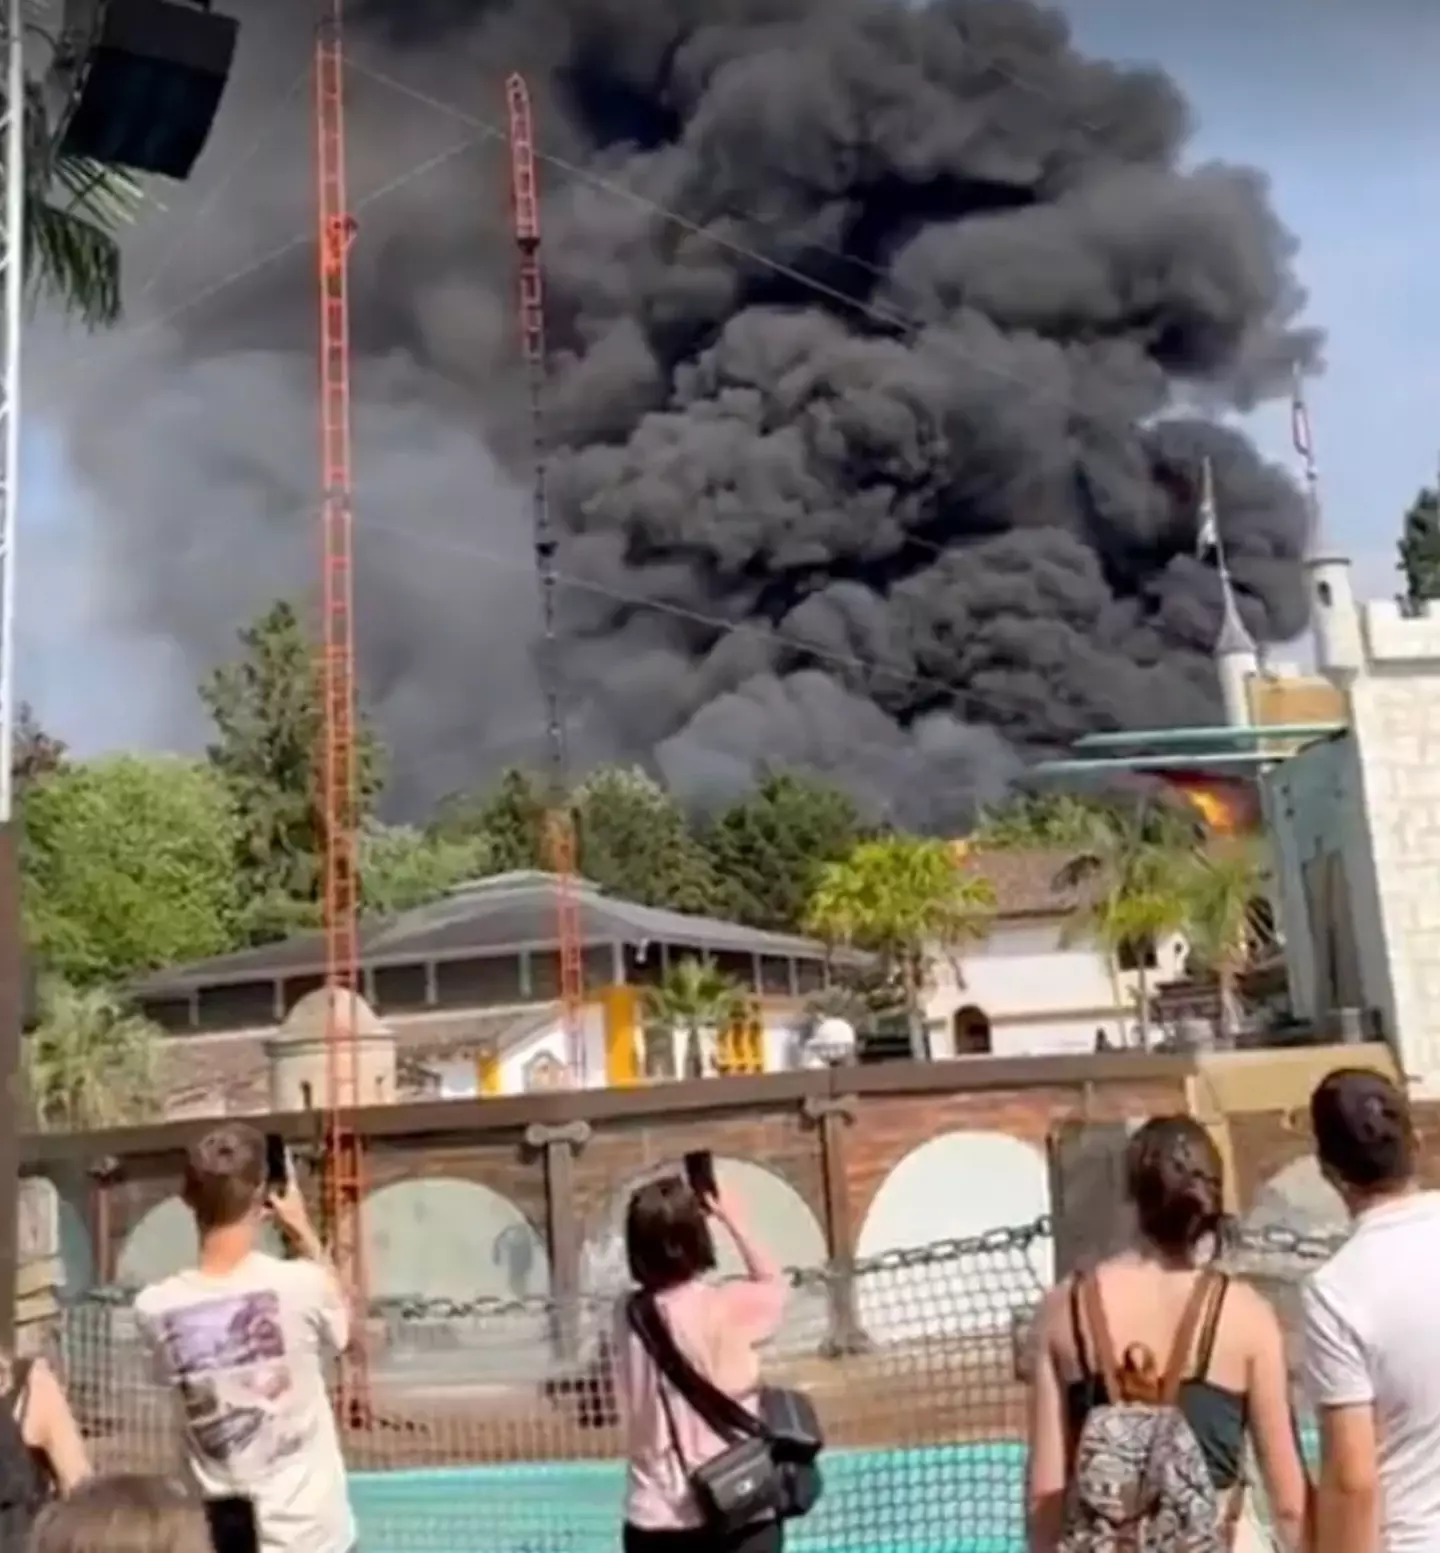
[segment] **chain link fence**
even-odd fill
[[[766,1379],[809,1390],[827,1426],[826,1495],[815,1514],[791,1528],[790,1546],[814,1553],[1018,1553],[1023,1547],[1024,1362],[1030,1316],[1053,1276],[1051,1223],[1042,1221],[876,1257],[849,1269],[796,1272],[784,1326],[765,1354]],[[614,1291],[560,1308],[551,1300],[397,1300],[373,1307],[365,1332],[372,1417],[343,1436],[364,1553],[598,1553],[616,1547],[625,1476],[609,1357]],[[91,1295],[68,1308],[55,1354],[100,1470],[172,1470],[179,1458],[174,1399],[151,1380],[125,1292]],[[1335,1241],[1273,1228],[1231,1240],[1226,1261],[1285,1302],[1300,1277],[1334,1249]]]

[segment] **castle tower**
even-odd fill
[[[1305,559],[1304,573],[1310,598],[1316,668],[1341,689],[1348,689],[1365,669],[1365,655],[1361,627],[1360,613],[1354,593],[1350,560],[1345,556],[1316,549]]]
[[[1227,725],[1233,728],[1249,727],[1252,722],[1250,684],[1259,671],[1259,655],[1255,642],[1241,619],[1224,555],[1219,551],[1218,567],[1222,590],[1223,612],[1221,628],[1215,644],[1215,656]]]

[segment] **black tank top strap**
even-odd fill
[[[1076,1357],[1080,1378],[1088,1381],[1092,1374],[1087,1348],[1082,1311],[1080,1276],[1075,1274],[1071,1280],[1069,1296],[1070,1313]]]
[[[1207,1380],[1223,1307],[1231,1279],[1223,1274],[1216,1277],[1198,1341],[1193,1379],[1200,1381]]]

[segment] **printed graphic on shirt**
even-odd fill
[[[222,1297],[172,1309],[159,1318],[159,1335],[168,1366],[179,1390],[194,1449],[225,1467],[244,1456],[265,1465],[295,1453],[303,1444],[300,1434],[284,1429],[284,1404],[293,1385],[278,1294],[272,1289]]]

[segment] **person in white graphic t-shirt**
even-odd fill
[[[1434,1306],[1440,1290],[1440,1192],[1422,1190],[1417,1177],[1417,1140],[1407,1098],[1391,1080],[1367,1069],[1341,1069],[1328,1074],[1312,1094],[1310,1110],[1318,1164],[1349,1210],[1355,1227],[1348,1241],[1308,1280],[1303,1299],[1305,1382],[1319,1419],[1320,1466],[1313,1517],[1313,1553],[1440,1553],[1440,1325]]]
[[[343,1350],[351,1339],[347,1302],[295,1184],[267,1197],[265,1139],[249,1126],[228,1123],[204,1136],[188,1153],[183,1194],[196,1219],[200,1242],[197,1266],[144,1288],[136,1303],[136,1317],[163,1383],[174,1389],[182,1416],[187,1468],[197,1490],[208,1499],[243,1494],[254,1502],[262,1553],[349,1553],[357,1538],[344,1465],[322,1366],[326,1349]],[[257,1249],[257,1237],[267,1217],[274,1217],[296,1253],[295,1260],[282,1260]]]

